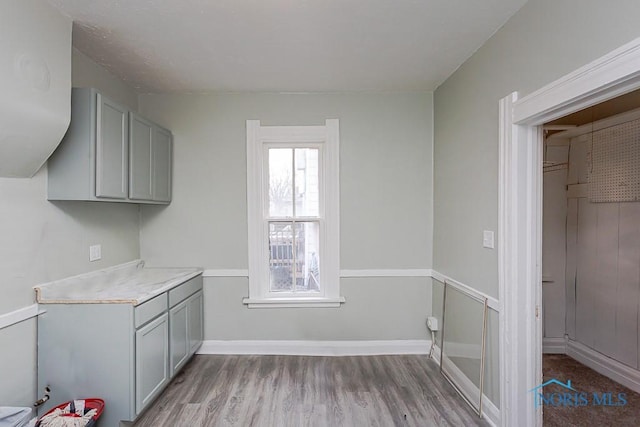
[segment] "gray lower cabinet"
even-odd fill
[[[198,349],[203,340],[203,292],[200,290],[195,293],[171,308],[169,314],[171,328],[170,331],[170,344],[171,352],[170,359],[171,375],[178,371]]]
[[[81,200],[160,204],[168,204],[171,200],[172,172],[172,136],[169,131],[127,109],[91,88],[73,88],[71,99],[71,123],[61,143],[48,160],[48,200]]]
[[[187,301],[183,301],[183,302],[170,309],[171,328],[170,333],[171,350],[170,365],[172,374],[180,369],[189,357],[188,322],[188,306]]]
[[[77,398],[97,397],[105,400],[105,409],[100,421],[101,427],[118,427],[121,421],[134,421],[163,390],[172,378],[186,363],[202,342],[203,317],[202,312],[202,276],[199,275],[139,305],[112,303],[45,304],[41,306],[46,312],[38,317],[38,393],[48,386],[51,390],[49,400],[38,409],[39,416],[58,404]]]
[[[151,402],[163,389],[169,380],[169,339],[168,335],[169,325],[169,318],[166,313],[136,331],[136,355],[135,359],[136,367],[136,415],[140,414],[147,404]]]
[[[203,292],[199,291],[188,299],[188,310],[189,322],[188,326],[189,344],[189,354],[192,355],[199,349],[203,341],[204,330],[203,327]]]

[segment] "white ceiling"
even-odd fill
[[[74,20],[74,46],[141,92],[267,91],[271,92],[392,91],[434,90],[524,4],[527,0],[134,0],[47,0]]]

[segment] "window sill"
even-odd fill
[[[293,297],[291,298],[272,298],[258,299],[244,298],[242,302],[250,308],[337,308],[346,301],[344,297],[331,298],[317,297]]]

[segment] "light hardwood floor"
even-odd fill
[[[197,355],[193,359],[135,424],[136,427],[181,426],[416,426],[483,426],[487,425],[470,409],[441,375],[438,366],[425,356],[364,356],[342,357],[276,356],[219,356]]]

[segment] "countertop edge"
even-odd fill
[[[40,288],[53,286],[70,281],[75,279],[84,278],[88,279],[94,277],[112,272],[129,268],[135,268],[141,265],[145,266],[144,265],[144,260],[140,259],[136,259],[131,261],[97,270],[87,272],[78,274],[60,279],[55,280],[38,284],[32,287],[37,291],[41,289]]]
[[[136,300],[135,306],[140,305],[150,300],[163,293],[167,292],[180,285],[188,281],[197,276],[202,275],[203,271],[201,268],[200,271],[195,271],[186,275],[172,280],[166,285],[158,290],[154,293],[150,295],[142,297]]]
[[[198,268],[194,268],[194,271],[174,278],[167,281],[166,285],[147,295],[141,296],[140,298],[108,299],[60,299],[40,300],[40,290],[38,287],[34,287],[36,291],[36,303],[44,305],[53,304],[129,304],[134,306],[138,306],[196,277],[203,274],[204,269]]]

